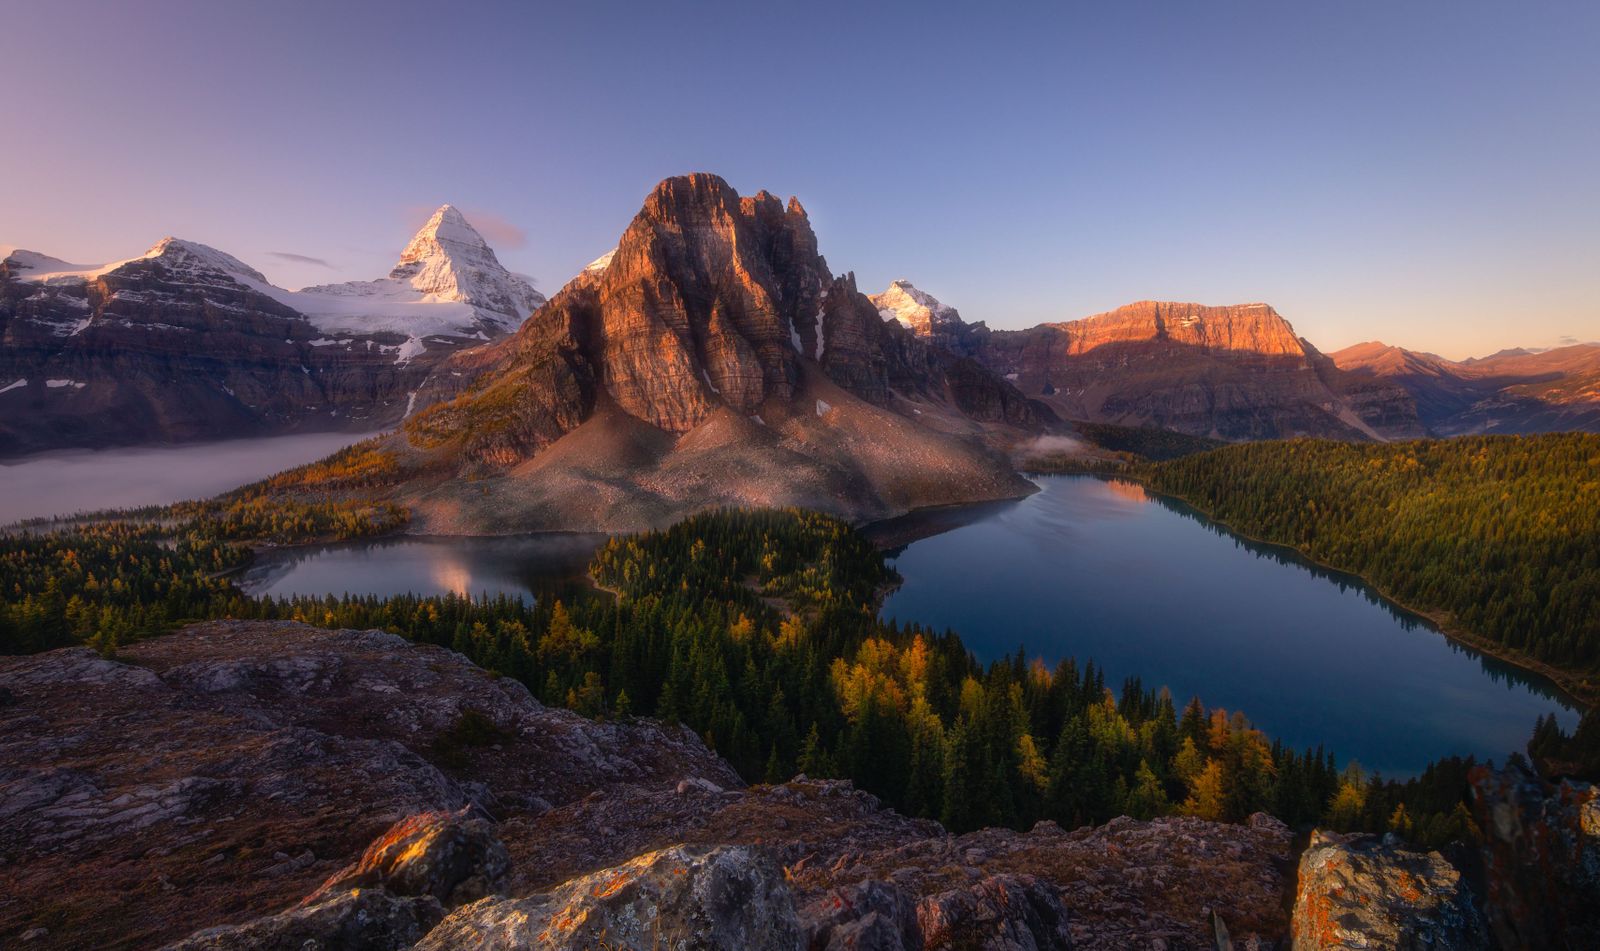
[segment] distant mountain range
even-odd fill
[[[1600,431],[1600,344],[1581,344],[1540,351],[1521,349],[1504,350],[1487,357],[1455,362],[1430,353],[1409,350],[1369,341],[1331,354],[1337,365],[1351,376],[1390,381],[1404,388],[1414,399],[1420,420],[1434,434],[1444,436],[1473,433],[1528,433],[1575,430]]]
[[[1020,331],[993,331],[983,323],[966,324],[955,310],[903,280],[873,298],[885,314],[941,346],[976,360],[1068,419],[1137,427],[1158,427],[1192,435],[1234,440],[1311,436],[1383,440],[1425,435],[1407,392],[1388,381],[1344,374],[1266,303],[1213,307],[1198,304],[1144,301],[1080,320],[1044,324]]]
[[[414,441],[451,446],[474,466],[522,466],[596,417],[614,421],[609,431],[635,430],[626,458],[664,465],[690,446],[723,445],[730,479],[747,469],[760,482],[777,463],[754,463],[729,447],[772,443],[801,451],[790,472],[830,459],[812,482],[838,494],[870,489],[890,511],[908,454],[890,460],[874,426],[982,447],[979,456],[1067,421],[1157,428],[1229,441],[1300,436],[1385,440],[1465,433],[1600,429],[1600,345],[1512,351],[1460,362],[1369,342],[1325,356],[1266,303],[1223,306],[1145,301],[1082,319],[1014,331],[992,330],[904,280],[869,298],[827,268],[799,202],[738,195],[715,175],[695,175],[663,181],[614,249],[582,270],[548,305],[529,280],[508,272],[461,214],[447,204],[416,234],[386,278],[288,291],[229,254],[189,241],[166,238],[138,258],[81,266],[28,250],[0,250],[0,457],[62,447],[165,442],[313,430],[378,430],[442,403],[411,428]],[[860,423],[860,431],[789,432],[786,421],[818,418],[818,406]],[[939,449],[938,459],[966,459],[991,489],[1000,484],[990,465]],[[592,489],[626,467],[619,456],[607,475],[577,480]],[[712,422],[729,432],[690,437]]]
[[[938,345],[977,360],[1069,420],[1132,426],[1152,426],[1193,435],[1235,440],[1305,436],[1385,440],[1480,433],[1524,433],[1573,430],[1600,431],[1600,344],[1590,343],[1545,350],[1507,349],[1486,357],[1456,361],[1371,341],[1323,355],[1268,304],[1211,307],[1197,304],[1145,301],[1079,320],[1014,331],[993,331],[982,322],[966,323],[955,309],[901,279],[873,298],[883,314]]]
[[[447,354],[506,335],[545,300],[527,279],[507,272],[484,241],[455,208],[445,205],[411,240],[387,278],[287,291],[270,284],[262,274],[232,256],[204,245],[169,237],[136,258],[99,265],[72,264],[37,252],[11,249],[0,260],[0,457],[53,448],[164,442],[313,430],[377,430],[399,422],[433,367]]]

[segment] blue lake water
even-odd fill
[[[1084,477],[1042,477],[1040,492],[1022,501],[922,513],[868,528],[884,544],[915,538],[889,552],[905,583],[886,600],[882,616],[955,631],[982,660],[994,660],[1021,647],[1052,664],[1068,655],[1102,666],[1114,688],[1127,676],[1140,676],[1147,687],[1168,686],[1179,704],[1197,694],[1209,705],[1242,711],[1269,734],[1299,747],[1320,745],[1393,777],[1413,774],[1432,759],[1454,754],[1501,758],[1523,746],[1537,716],[1553,711],[1569,730],[1578,716],[1548,681],[1455,644],[1423,620],[1386,602],[1359,580],[1313,566],[1286,549],[1247,542],[1176,502],[1149,497],[1136,485]],[[549,534],[491,538],[407,537],[284,550],[264,556],[242,577],[245,589],[267,595],[443,593],[565,597],[582,588],[585,565],[605,536]]]
[[[1228,532],[1181,503],[1151,497],[1136,485],[1087,477],[1040,477],[1041,492],[1018,502],[909,517],[913,524],[879,526],[881,531],[914,531],[916,519],[935,519],[937,534],[912,542],[892,554],[905,583],[885,601],[882,616],[958,632],[980,659],[992,660],[1023,647],[1052,664],[1067,655],[1103,666],[1110,686],[1136,674],[1147,687],[1168,686],[1179,704],[1197,694],[1209,705],[1242,711],[1271,735],[1298,747],[1319,744],[1393,777],[1415,774],[1430,760],[1455,753],[1496,757],[1522,749],[1537,717],[1552,711],[1569,730],[1578,717],[1550,682],[1451,642],[1424,620],[1389,603],[1357,579],[1318,568],[1285,549],[1252,543]]]

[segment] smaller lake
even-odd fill
[[[1317,567],[1287,549],[1248,542],[1179,502],[1150,496],[1138,485],[1089,477],[1037,477],[1041,492],[1017,502],[921,514],[873,527],[872,534],[890,544],[918,535],[923,520],[934,533],[891,552],[905,583],[884,602],[882,616],[958,633],[981,660],[995,660],[1021,647],[1052,665],[1064,657],[1096,661],[1115,690],[1126,676],[1139,676],[1147,688],[1168,686],[1180,707],[1193,694],[1211,706],[1242,711],[1265,732],[1298,748],[1319,745],[1389,776],[1412,776],[1431,760],[1454,754],[1497,758],[1523,748],[1537,717],[1553,712],[1568,730],[1578,718],[1550,681],[1449,641],[1427,621],[1388,602],[1357,578]]]
[[[570,591],[588,588],[586,571],[594,552],[609,537],[602,534],[550,533],[499,537],[404,536],[277,550],[261,554],[239,579],[239,586],[251,594],[277,597],[338,595],[386,596],[413,593],[421,595],[509,596],[534,600],[552,593],[559,597]]]

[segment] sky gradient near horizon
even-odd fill
[[[1140,299],[1271,303],[1324,351],[1371,338],[1455,357],[1600,339],[1600,4],[1420,2],[997,5],[772,3],[394,4],[0,1],[0,81],[9,98],[0,166],[0,241],[87,264],[134,256],[168,233],[228,250],[285,287],[381,276],[417,226],[443,201],[459,205],[512,269],[532,274],[547,294],[612,245],[656,180],[675,173],[714,170],[747,195],[763,187],[805,203],[833,271],[853,271],[869,293],[903,276],[975,319],[1003,329],[1084,316]]]

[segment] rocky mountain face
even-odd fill
[[[1015,496],[1029,489],[989,446],[1054,425],[1054,413],[980,365],[931,345],[897,323],[886,322],[849,275],[832,275],[799,201],[782,202],[766,192],[743,198],[716,175],[698,174],[665,180],[653,191],[612,252],[584,270],[506,341],[450,362],[464,392],[416,414],[389,447],[435,478],[410,484],[405,497],[426,524],[455,532],[505,524],[508,515],[523,526],[629,528],[663,523],[676,514],[716,504],[795,504],[858,517],[894,514],[922,505]],[[481,480],[466,497],[455,474]]]
[[[435,365],[447,354],[507,333],[543,299],[525,280],[507,273],[457,210],[445,205],[414,238],[388,279],[286,291],[232,256],[197,243],[167,237],[140,257],[98,266],[74,265],[30,251],[13,251],[0,261],[0,457],[56,448],[180,441],[313,430],[376,430],[400,420]]]
[[[1488,357],[1459,361],[1370,341],[1331,354],[1336,364],[1351,378],[1389,383],[1403,388],[1412,395],[1423,423],[1434,433],[1443,436],[1486,433],[1530,433],[1574,430],[1600,431],[1600,344],[1582,344],[1545,351],[1507,350]]]
[[[1211,308],[1197,304],[1144,301],[1081,320],[1040,325],[1023,331],[993,331],[982,324],[965,324],[955,310],[900,281],[877,299],[885,315],[1003,375],[1027,396],[1043,401],[1064,418],[1096,423],[1164,428],[1188,434],[1233,440],[1311,436],[1351,439],[1409,438],[1424,435],[1410,396],[1393,383],[1344,374],[1265,303]]]

